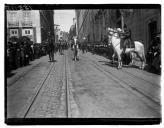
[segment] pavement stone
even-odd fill
[[[138,93],[134,94],[131,91],[129,87],[125,88],[126,87],[121,86],[121,80],[126,80],[127,83],[132,85],[133,84],[137,87],[142,87],[140,88],[146,92],[147,90],[151,97],[159,99],[158,95],[160,91],[159,85],[154,80],[158,80],[159,76],[155,76],[152,74],[135,69],[131,69],[127,68],[128,72],[132,73],[136,72],[135,76],[142,77],[140,76],[142,73],[143,79],[148,80],[153,78],[152,82],[158,86],[153,86],[148,84],[145,80],[138,81],[138,78],[132,78],[124,72],[113,67],[105,64],[108,60],[101,56],[95,55],[88,53],[83,54],[80,52],[79,61],[72,61],[73,56],[72,51],[68,50],[68,51],[64,53],[65,55],[56,55],[57,62],[50,64],[54,65],[51,71],[44,82],[43,86],[40,91],[28,114],[27,114],[26,118],[63,118],[67,117],[66,110],[68,109],[68,116],[70,119],[71,117],[78,118],[80,117],[85,118],[87,117],[96,118],[153,118],[160,117],[160,110],[159,106],[153,104],[142,95]],[[46,71],[49,69],[50,65],[47,61],[46,57],[39,62],[39,65],[32,69],[27,74],[22,77],[11,86],[8,87],[8,103],[10,110],[9,117],[19,117],[17,114],[18,112],[23,113],[24,107],[30,103],[32,95],[34,95],[38,88],[44,76]],[[94,67],[94,62],[101,65],[102,69],[106,70],[111,72],[111,74],[101,72],[101,71]],[[68,85],[68,108],[67,108],[66,103],[66,81]],[[114,76],[112,74],[118,76],[117,80],[114,80]],[[65,66],[65,57],[66,55],[66,69]],[[153,92],[152,90],[157,90]],[[13,104],[13,108],[11,107]]]

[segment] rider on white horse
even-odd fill
[[[120,48],[121,43],[121,39],[119,35],[121,33],[122,33],[121,29],[119,28],[115,29],[111,28],[108,28],[108,43],[111,43],[114,50],[114,52],[113,56],[116,55],[117,55],[118,59],[118,69],[122,67],[122,60],[121,55],[123,52],[123,48]],[[143,69],[144,69],[146,60],[145,59],[144,47],[143,43],[138,41],[134,41],[134,43],[135,47],[126,48],[126,52],[125,50],[126,53],[132,52],[136,54],[139,58],[141,61],[142,62],[140,68]],[[133,64],[133,61],[132,62]]]
[[[133,48],[135,47],[134,42],[132,39],[131,34],[131,30],[126,27],[128,26],[124,25],[124,30],[123,32],[120,28],[116,30],[118,30],[119,31],[119,35],[121,39],[120,46],[121,50],[123,47],[123,53],[125,53],[126,49],[126,47]]]

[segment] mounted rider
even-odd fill
[[[121,31],[120,34],[121,41],[120,44],[121,50],[123,47],[123,53],[125,53],[127,47],[130,48],[134,48],[135,47],[134,42],[132,39],[131,34],[131,30],[129,28],[128,29],[126,25],[124,25],[124,31]]]

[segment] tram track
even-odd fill
[[[19,118],[26,118],[26,117],[28,114],[31,108],[34,103],[42,88],[50,73],[54,67],[55,65],[53,62],[50,66],[50,67],[47,74],[46,72],[45,75],[41,81],[41,84],[40,85],[33,96],[32,97],[27,105],[23,107],[23,111],[21,111],[18,115]]]
[[[145,99],[144,101],[143,97],[147,99],[149,101],[151,101],[156,108],[159,108],[161,107],[160,101],[151,97],[151,96],[147,94],[146,95],[144,91],[135,87],[135,85],[131,84],[130,84],[127,82],[123,80],[118,78],[115,74],[112,73],[108,70],[107,70],[98,64],[97,63],[97,62],[88,57],[83,57],[86,58],[87,58],[88,61],[87,62],[91,64],[98,70],[104,74],[111,79],[118,83],[119,83],[119,85],[126,89],[130,92],[137,96],[142,100],[145,102]],[[150,106],[148,107],[154,110],[154,108],[150,105],[148,105],[148,102],[146,102],[147,106]],[[158,110],[160,109],[156,109]]]
[[[65,52],[65,80],[66,86],[65,84],[66,90],[66,102],[67,110],[66,112],[67,118],[78,117],[79,117],[79,113],[78,106],[75,100],[73,95],[74,89],[72,83],[72,79],[70,70],[69,61],[70,57],[69,59],[69,52]]]
[[[64,68],[61,67],[60,76],[59,80],[65,82],[63,83],[62,84],[62,89],[65,91],[59,92],[64,94],[61,94],[60,103],[61,101],[61,106],[64,106],[65,110],[64,109],[65,113],[63,116],[66,118],[70,118],[71,117],[70,98],[69,94],[70,96],[69,83],[68,85],[69,81],[68,74],[69,76],[68,70],[68,66],[67,55],[64,55],[64,57],[62,57],[62,65]],[[49,68],[47,72],[44,76],[42,80],[41,81],[39,86],[35,92],[35,94],[28,100],[26,105],[24,106],[23,107],[19,113],[18,113],[17,117],[22,118],[28,118],[32,116],[30,116],[31,114],[29,113],[33,112],[30,110],[32,110],[35,103],[38,97],[39,99],[41,91],[45,84],[45,83],[47,80],[49,76],[49,74],[50,76],[53,68],[54,68],[55,64],[56,63],[52,63]],[[63,96],[64,100],[61,100]],[[60,108],[59,110],[56,110],[60,112]]]
[[[69,95],[69,91],[68,78],[67,73],[68,75],[67,70],[68,67],[67,62],[67,56],[65,55],[64,59],[65,57],[64,61],[65,59],[65,83],[66,91],[65,89],[66,93],[65,92],[66,96],[65,94],[66,98],[66,117],[69,118],[70,117],[70,113],[68,112],[70,112],[70,108]]]
[[[157,84],[150,81],[144,79],[138,75],[135,75],[129,72],[130,71],[124,71],[126,70],[122,68],[121,71],[126,73],[127,74],[131,77],[136,78],[134,79],[138,78],[136,79],[144,81],[146,82],[153,86],[157,86],[157,87],[161,88],[161,86]],[[142,73],[137,70],[134,71],[137,72],[140,74],[140,73]],[[116,62],[115,60],[114,62]]]
[[[125,71],[125,69],[121,69],[120,71],[126,74],[133,79],[138,79],[138,81],[142,81],[148,83],[150,84],[148,85],[152,85],[150,86],[155,87],[159,89],[161,88],[160,85],[156,84],[142,78],[137,75],[135,75],[129,72],[130,71]],[[93,60],[89,57],[94,63],[98,63],[97,62]],[[112,75],[115,75],[116,78],[117,76],[114,74],[112,72]],[[109,70],[107,71],[111,73]],[[118,78],[118,79],[119,79],[120,78]]]
[[[140,77],[129,72],[124,70],[123,68],[122,71],[122,72],[126,72],[124,73],[129,74],[130,77],[137,78],[139,80],[145,81],[146,82],[152,85],[152,86],[156,86],[160,88],[161,88],[161,86],[157,84],[151,82]]]

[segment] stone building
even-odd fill
[[[44,42],[46,41],[55,43],[55,37],[54,30],[55,32],[54,25],[54,11],[52,10],[41,10],[39,11],[40,13],[41,30],[41,41]]]
[[[73,25],[71,25],[69,32],[69,40],[72,40],[75,35],[76,37],[77,33],[77,23],[76,18],[73,18]]]
[[[13,36],[18,38],[22,36],[26,36],[30,38],[33,42],[41,43],[41,39],[40,22],[40,18],[39,11],[35,10],[7,10],[7,34],[8,34],[7,38],[8,38],[7,40]]]
[[[78,35],[82,43],[84,40],[91,43],[96,43],[100,42],[104,40],[104,36],[106,35],[106,31],[107,27],[113,25],[113,21],[110,20],[111,15],[108,14],[110,14],[110,10],[100,9],[90,9],[86,10],[76,10],[77,26]]]
[[[143,43],[145,47],[146,52],[147,50],[150,45],[152,38],[158,34],[159,33],[161,33],[161,14],[160,9],[133,9],[133,11],[130,15],[126,16],[125,17],[125,24],[131,29],[132,33],[132,38],[135,40],[141,40]]]
[[[104,40],[106,35],[107,35],[107,29],[108,27],[115,28],[122,27],[124,23],[125,25],[126,23],[127,27],[131,29],[132,33],[132,39],[142,41],[145,47],[145,52],[146,52],[154,35],[161,32],[161,14],[160,9],[90,9],[86,10],[84,9],[82,10],[76,10],[77,28],[79,40],[82,42],[87,41],[85,42],[94,43],[100,43]],[[124,11],[124,13],[121,12]]]

